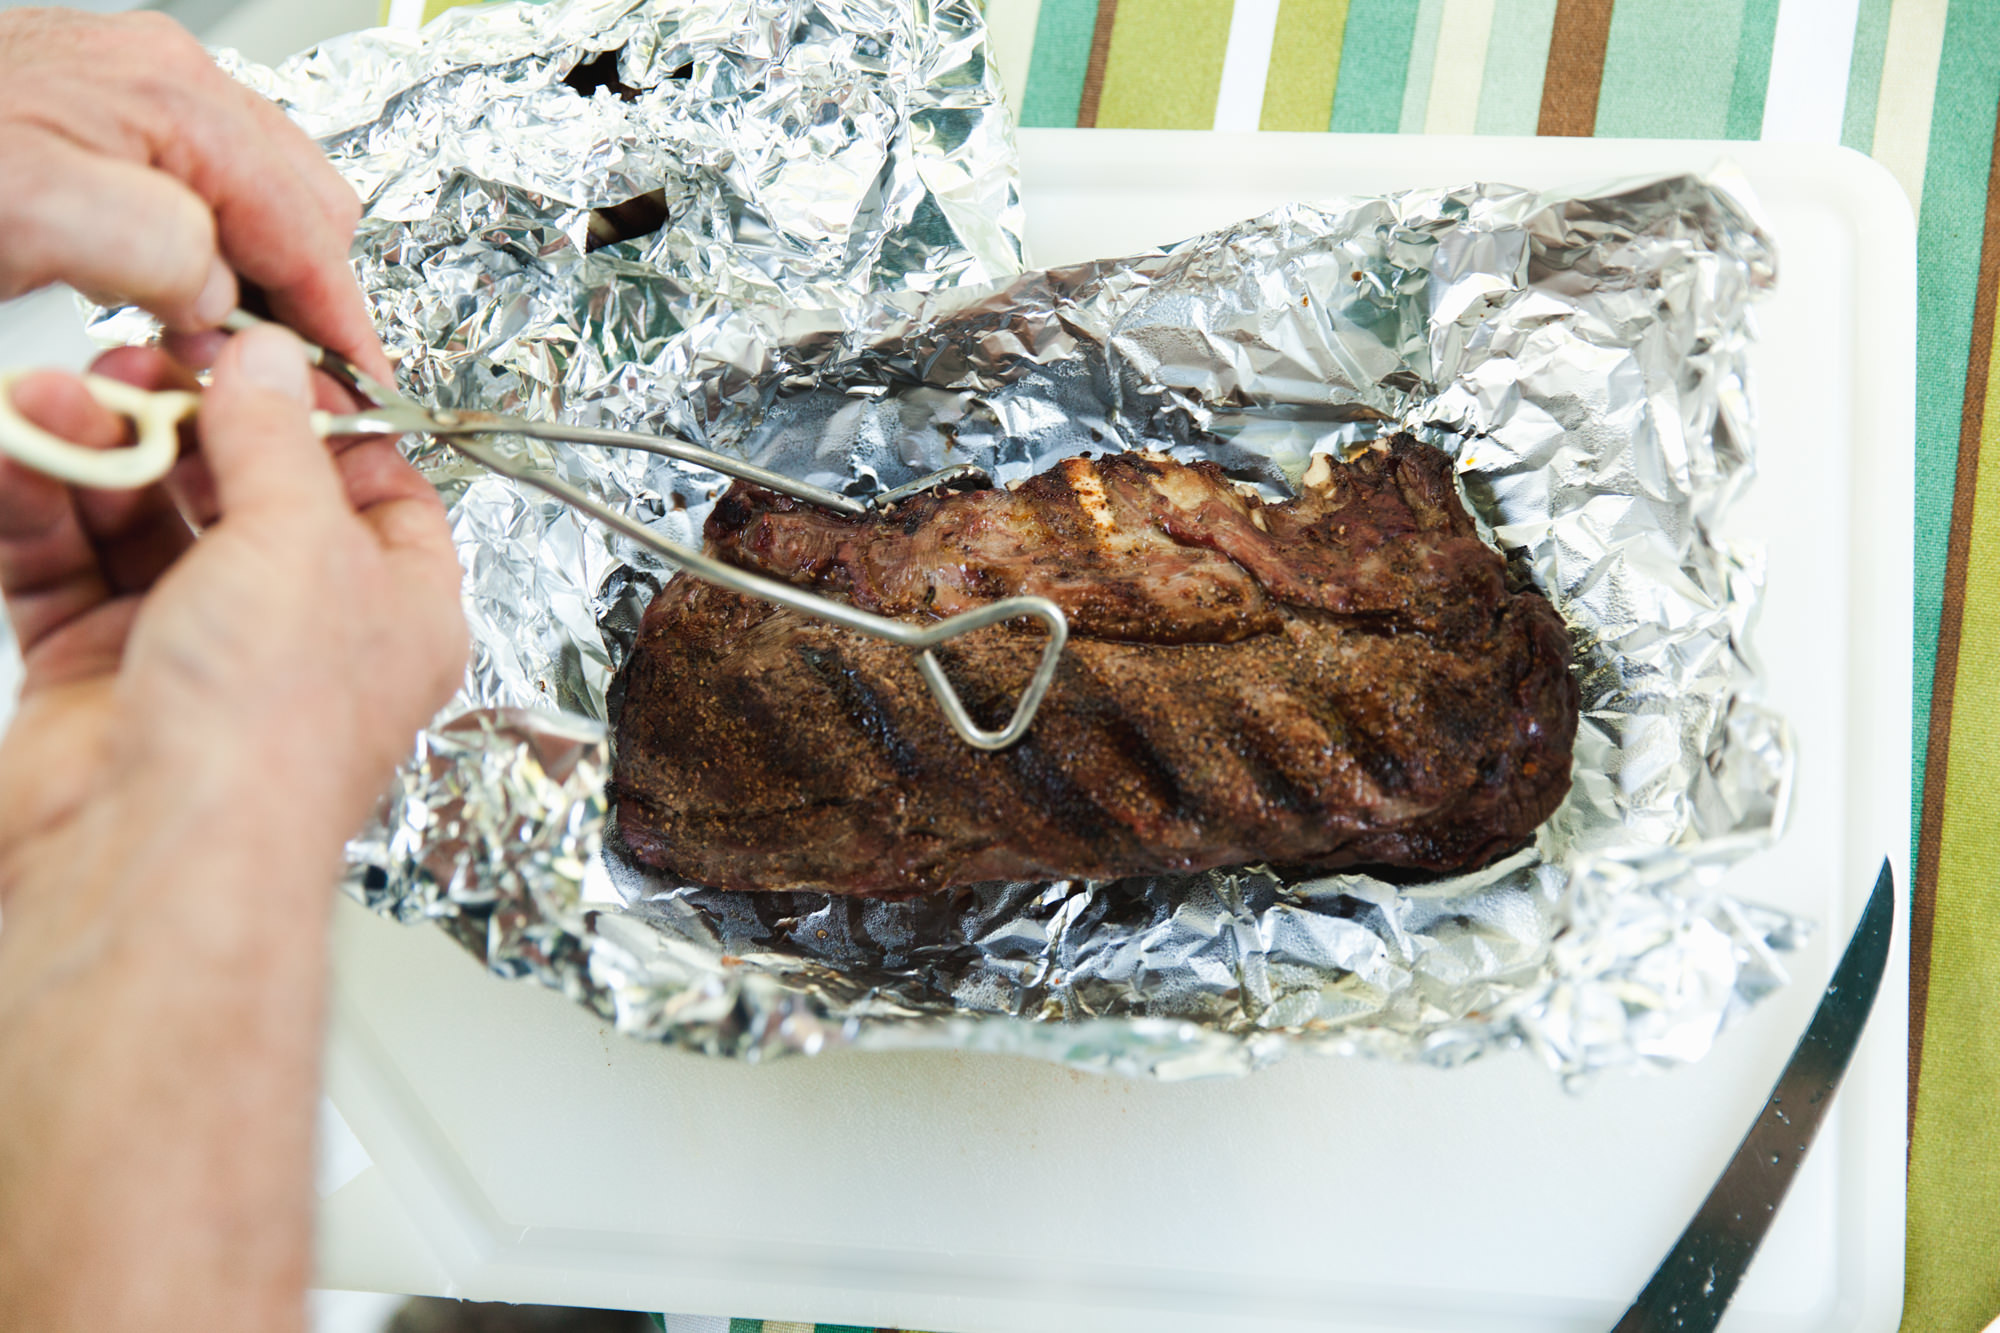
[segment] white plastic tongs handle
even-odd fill
[[[110,449],[89,449],[51,434],[24,418],[12,404],[12,388],[28,371],[0,371],[0,452],[33,470],[73,485],[104,490],[136,489],[160,480],[171,470],[179,454],[178,425],[196,414],[200,400],[197,393],[181,391],[148,391],[104,376],[86,375],[82,380],[98,403],[132,421],[137,439],[129,446]]]

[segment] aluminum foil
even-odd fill
[[[354,250],[358,274],[405,387],[418,401],[647,431],[686,424],[678,393],[703,327],[743,306],[859,312],[881,291],[917,292],[1011,276],[1022,270],[1022,221],[1011,133],[975,0],[563,0],[456,8],[416,34],[382,29],[336,38],[272,71],[221,59],[313,133],[367,205]],[[418,457],[455,505],[477,656],[465,701],[488,706],[544,706],[601,716],[615,656],[594,629],[596,600],[622,559],[604,538],[556,506],[435,449]],[[693,540],[686,506],[706,504],[718,479],[708,474],[663,475],[642,461],[536,446],[539,462]],[[607,237],[650,222],[656,229],[605,245]]]
[[[476,648],[466,688],[351,850],[350,892],[400,919],[439,919],[496,971],[562,988],[633,1034],[746,1060],[836,1046],[1001,1049],[1164,1078],[1240,1072],[1304,1047],[1448,1062],[1524,1044],[1563,1072],[1699,1058],[1729,1018],[1779,982],[1794,923],[1713,892],[1720,869],[1779,832],[1793,763],[1783,722],[1760,706],[1747,638],[1762,573],[1758,552],[1714,537],[1715,523],[1753,470],[1744,356],[1753,299],[1774,281],[1772,249],[1739,194],[1684,176],[1566,197],[1487,185],[1287,209],[1153,253],[1022,275],[1011,147],[973,3],[580,1],[456,11],[418,37],[373,33],[329,44],[275,71],[238,69],[315,133],[369,201],[355,264],[409,391],[429,402],[678,432],[833,487],[862,493],[968,457],[1011,481],[1080,451],[1143,447],[1217,460],[1243,481],[1281,495],[1320,454],[1406,428],[1452,452],[1481,528],[1572,625],[1585,701],[1571,795],[1528,850],[1474,875],[1402,887],[1355,874],[1288,880],[1260,867],[1117,883],[996,884],[916,903],[711,892],[608,861],[601,848],[611,682],[643,607],[668,574],[656,559],[539,497],[419,442],[413,452],[450,499]],[[691,542],[721,481],[656,458],[514,441],[541,464]],[[592,249],[593,213],[656,191],[668,219],[655,233]],[[573,70],[615,50],[616,84],[579,94]]]

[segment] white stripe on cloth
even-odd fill
[[[1949,0],[1894,0],[1889,20],[1872,152],[1903,185],[1914,207],[1920,209],[1937,79]]]
[[[1259,127],[1279,9],[1279,0],[1236,0],[1233,7],[1212,128],[1219,131],[1256,131]]]
[[[992,59],[1000,78],[1006,101],[1018,117],[1029,74],[1042,0],[987,0],[985,11]]]
[[[1418,0],[1398,127],[1400,133],[1422,133],[1428,107],[1431,80],[1446,0]]]
[[[1760,138],[1771,141],[1839,144],[1860,0],[1780,0]]]
[[[666,1314],[662,1316],[667,1333],[728,1333],[731,1323],[729,1318],[722,1316],[698,1316]]]
[[[1495,0],[1445,0],[1437,40],[1423,131],[1430,134],[1471,134],[1476,133],[1487,52],[1495,10]]]

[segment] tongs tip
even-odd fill
[[[963,461],[870,497],[865,503],[871,512],[881,512],[917,495],[936,490],[960,492],[993,488],[994,483],[990,474],[977,464]]]

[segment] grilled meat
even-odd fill
[[[613,785],[619,831],[630,854],[681,879],[730,889],[801,889],[899,898],[987,880],[1120,877],[1255,862],[1326,869],[1366,864],[1442,873],[1474,868],[1524,843],[1566,794],[1579,702],[1563,620],[1541,595],[1507,590],[1503,559],[1479,540],[1440,451],[1402,437],[1347,464],[1317,463],[1297,499],[1270,505],[1236,490],[1217,467],[1134,453],[1067,461],[1011,490],[921,496],[880,517],[845,519],[740,482],[716,506],[705,529],[710,550],[729,561],[898,618],[941,618],[1008,595],[1043,594],[1064,608],[1073,636],[1031,732],[1009,751],[968,748],[945,722],[906,650],[683,577],[669,582],[650,607],[626,668]],[[1004,723],[1045,642],[1041,630],[1003,626],[953,641],[936,653],[981,725]]]

